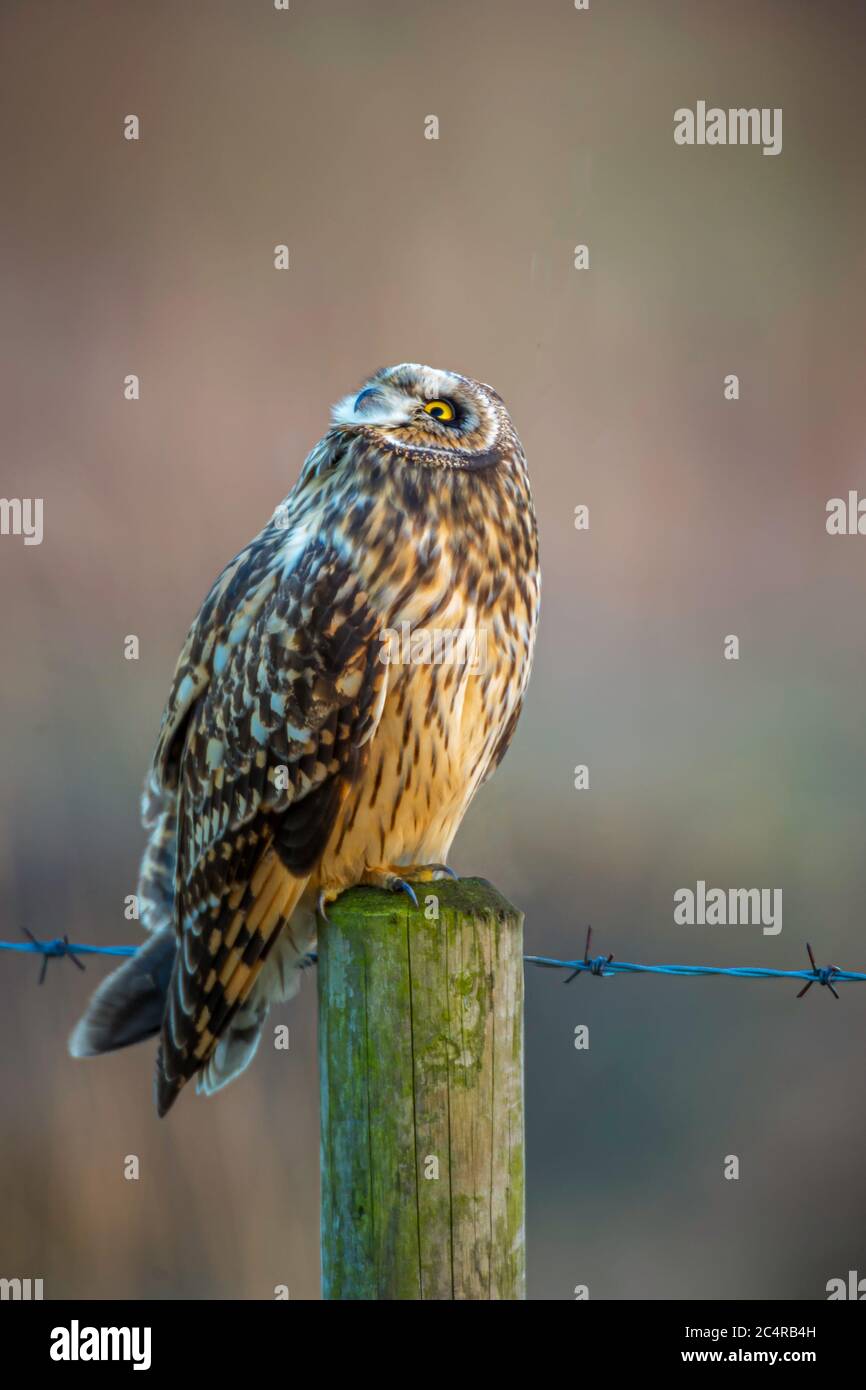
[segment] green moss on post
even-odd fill
[[[323,1296],[327,1299],[520,1299],[525,1298],[522,917],[489,883],[474,879],[415,885],[420,907],[415,910],[407,898],[364,888],[353,889],[329,908],[330,925],[320,930],[318,978],[321,1097],[321,1231]]]

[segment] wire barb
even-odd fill
[[[85,965],[77,957],[75,953],[77,948],[71,945],[67,935],[45,942],[39,941],[28,928],[23,927],[23,933],[31,944],[32,949],[43,956],[38,982],[40,986],[44,983],[46,976],[49,959],[67,957],[81,971],[85,971]]]
[[[590,952],[592,937],[592,926],[588,925],[584,956],[583,960],[564,981],[566,985],[586,971],[597,976],[604,976],[614,973],[606,969],[614,959],[612,952],[605,958],[602,954],[591,959]]]
[[[802,998],[808,991],[814,983],[818,983],[829,988],[834,997],[837,1001],[840,997],[833,985],[832,980],[841,973],[837,967],[832,965],[824,968],[818,968],[811,946],[807,941],[806,946],[814,977],[808,981],[798,993],[797,998]]]
[[[139,948],[135,946],[118,946],[100,947],[70,943],[68,935],[44,941],[39,939],[27,928],[23,926],[22,931],[27,940],[23,942],[12,942],[0,941],[0,950],[41,955],[42,961],[38,981],[39,986],[45,981],[49,960],[66,957],[80,970],[84,971],[86,967],[78,957],[85,954],[132,957],[136,955]]]

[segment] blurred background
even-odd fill
[[[527,951],[578,956],[590,921],[599,948],[628,960],[803,967],[809,939],[821,962],[865,969],[866,539],[827,537],[826,500],[866,486],[863,415],[865,11],[855,3],[744,0],[591,2],[495,0],[293,0],[288,14],[261,0],[5,3],[2,8],[2,495],[44,498],[44,544],[0,537],[0,937],[17,941],[22,929],[107,945],[140,939],[123,912],[142,846],[137,799],[177,654],[191,619],[217,571],[268,518],[327,424],[329,405],[380,365],[414,359],[492,382],[508,403],[530,460],[543,546],[544,613],[530,697],[510,757],[473,806],[456,843],[455,868],[487,877],[525,911]],[[866,989],[855,984],[797,999],[794,983],[654,978],[578,979],[526,970],[529,1297],[568,1300],[582,1283],[594,1298],[824,1298],[827,1279],[865,1268]],[[109,962],[54,963],[40,991],[36,959],[3,954],[0,1023],[0,1276],[44,1277],[46,1297],[269,1297],[280,1283],[296,1298],[318,1297],[318,1120],[314,977],[274,1019],[291,1024],[290,1053],[264,1048],[247,1075],[212,1101],[188,1093],[164,1123],[151,1107],[152,1046],[81,1064],[66,1057],[66,1037]],[[673,892],[702,878],[712,885],[783,888],[784,930],[674,926]],[[675,147],[673,111],[697,103],[783,108],[783,150]],[[740,661],[722,660],[726,634],[740,636]],[[126,374],[140,375],[141,400],[123,400]],[[291,270],[273,269],[275,244],[290,246]],[[123,660],[125,635],[139,635],[140,661]],[[590,246],[590,270],[573,269],[575,244]],[[740,401],[723,399],[726,374],[739,374]],[[576,764],[590,766],[590,790],[573,790]],[[723,1180],[727,1154],[740,1156],[740,1181]],[[590,506],[590,531],[574,531],[576,505]],[[139,1155],[141,1180],[123,1180],[127,1154]],[[142,121],[138,143],[122,138],[129,113]],[[590,1025],[590,1051],[572,1046],[579,1023]],[[439,142],[423,138],[428,114],[440,120]]]

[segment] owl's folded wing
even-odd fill
[[[280,559],[285,548],[259,546],[244,553],[217,581],[187,641],[163,722],[154,769],[155,783],[177,800],[177,854],[175,915],[179,947],[170,989],[157,1072],[157,1103],[163,1114],[184,1082],[206,1062],[222,1033],[247,998],[273,944],[283,930],[332,831],[340,804],[361,768],[383,707],[388,667],[380,660],[379,621],[349,563],[334,549],[314,539],[288,568]]]

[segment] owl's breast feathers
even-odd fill
[[[273,520],[218,578],[186,639],[163,720],[149,785],[148,808],[154,836],[147,893],[167,906],[167,874],[174,873],[174,918],[179,942],[157,1065],[157,1105],[163,1114],[187,1079],[205,1063],[227,1025],[248,997],[277,937],[292,930],[290,919],[309,881],[326,877],[347,887],[362,858],[373,864],[383,844],[364,845],[372,830],[358,810],[363,804],[374,813],[378,836],[390,824],[400,845],[425,816],[448,844],[475,788],[501,758],[513,732],[529,673],[538,610],[538,564],[535,522],[522,453],[476,473],[409,467],[373,448],[363,436],[332,431],[311,455],[299,482]],[[406,623],[413,628],[483,629],[486,634],[485,668],[473,673],[412,665],[396,669],[383,661],[384,634]],[[176,824],[176,864],[171,851],[171,825]]]

